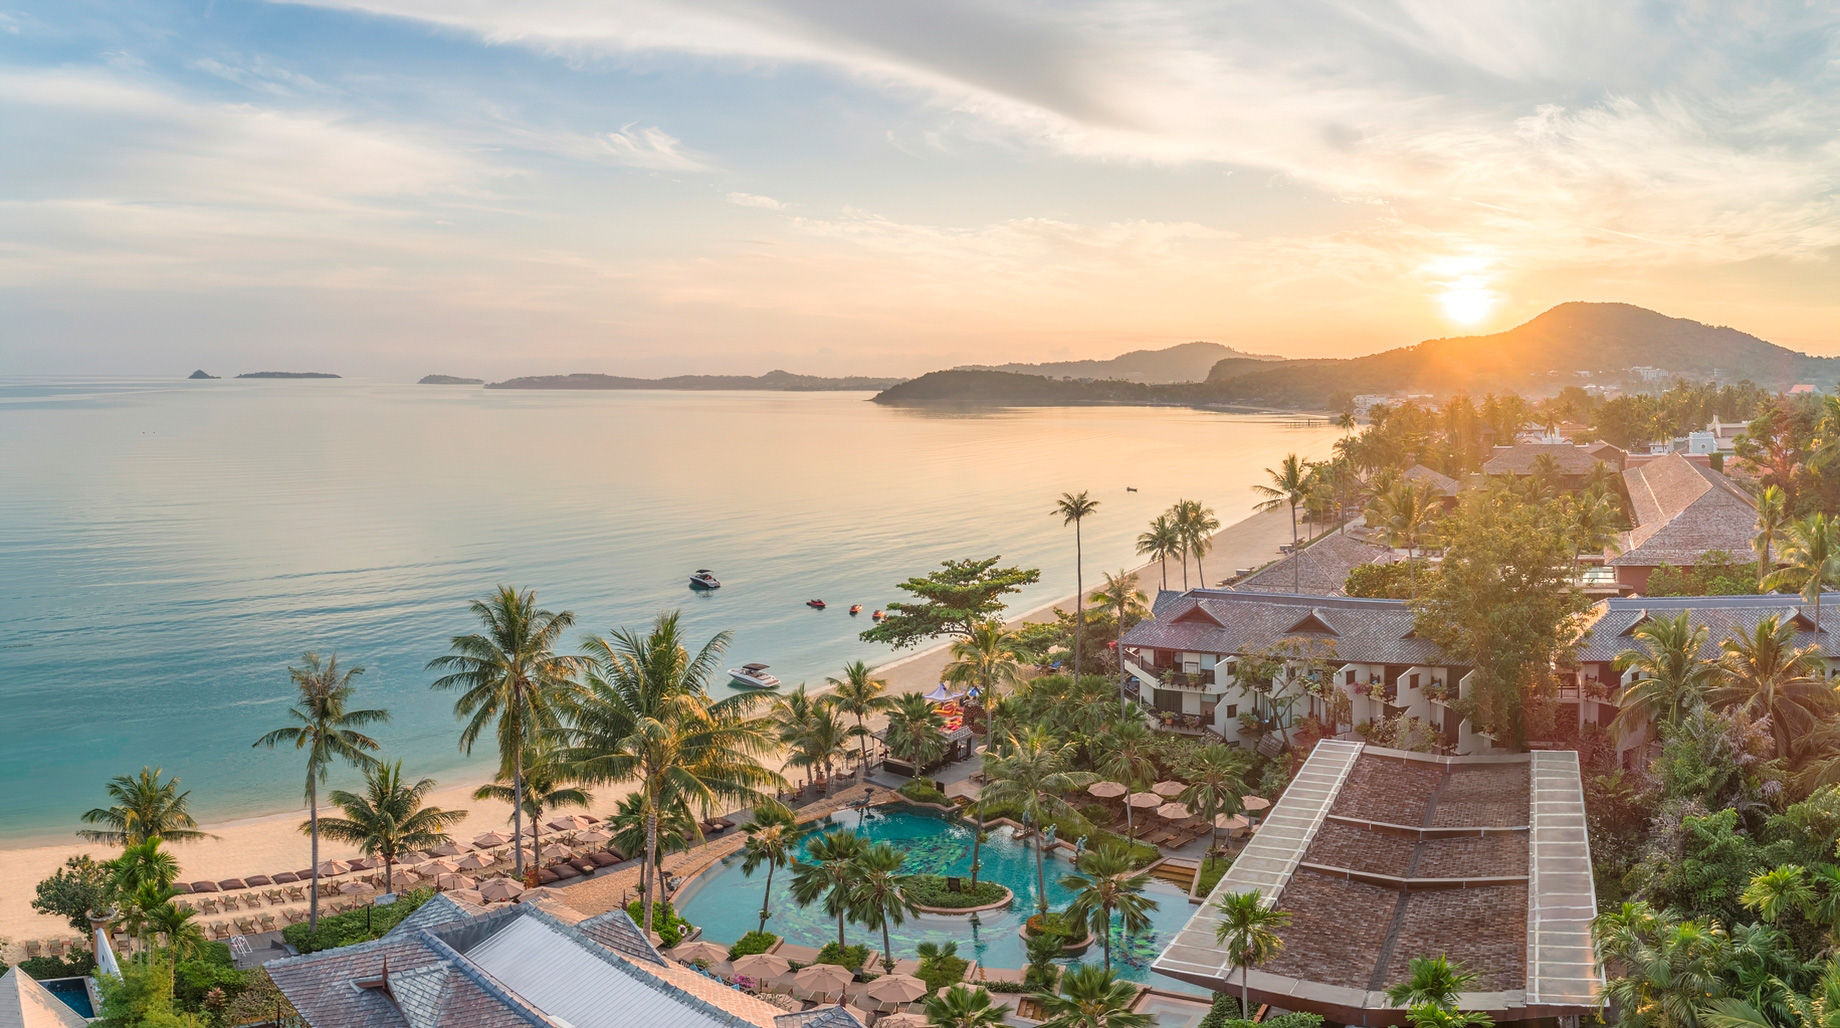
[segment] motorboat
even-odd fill
[[[721,587],[721,583],[716,578],[710,569],[698,569],[690,578],[690,585],[695,588],[708,589],[716,589]]]
[[[886,616],[883,610],[878,609],[873,611],[871,616],[873,620],[878,621],[884,620]]]
[[[769,666],[763,663],[748,663],[741,667],[727,670],[733,684],[738,687],[751,689],[772,690],[780,687],[780,680],[766,672]]]
[[[821,610],[825,609],[827,605],[822,599],[811,599],[806,601],[806,605],[814,609]]]
[[[853,604],[849,609],[849,614],[853,616],[858,615],[861,613],[862,608],[860,604]]]

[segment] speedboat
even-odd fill
[[[826,608],[826,603],[821,599],[811,599],[806,601],[806,605],[814,609],[822,610]]]
[[[739,668],[727,670],[733,684],[738,687],[754,689],[771,690],[779,688],[781,682],[774,676],[767,673],[768,665],[761,663],[748,663]]]
[[[692,587],[704,589],[716,589],[721,587],[721,583],[716,578],[710,569],[700,569],[690,577],[690,583]]]
[[[853,604],[849,609],[849,614],[853,616],[858,615],[861,613],[862,608],[860,604]]]
[[[886,616],[883,610],[877,609],[871,615],[873,620],[879,621],[883,620]]]

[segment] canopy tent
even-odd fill
[[[953,701],[962,698],[964,694],[952,692],[945,682],[941,682],[935,689],[926,694],[924,698],[930,702],[941,703]]]

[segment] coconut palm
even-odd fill
[[[1098,737],[1097,745],[1102,757],[1098,771],[1123,784],[1132,792],[1137,791],[1142,784],[1155,778],[1157,767],[1154,757],[1163,749],[1155,733],[1139,717],[1128,717]],[[1127,818],[1127,834],[1135,837],[1133,808],[1127,800],[1125,807]]]
[[[1178,799],[1213,826],[1214,846],[1219,847],[1217,816],[1239,814],[1244,810],[1242,797],[1249,791],[1245,775],[1250,769],[1251,758],[1248,751],[1217,743],[1196,751],[1182,766],[1181,772],[1188,784]]]
[[[763,865],[767,870],[758,930],[764,932],[769,917],[774,869],[786,865],[792,857],[797,842],[797,821],[792,811],[778,801],[766,801],[754,808],[752,821],[743,828],[744,837],[742,871],[745,876],[750,876]]]
[[[125,846],[138,844],[156,836],[171,842],[193,841],[209,837],[206,833],[196,830],[196,822],[189,810],[189,791],[180,792],[178,775],[161,781],[162,769],[143,767],[137,775],[120,775],[110,780],[105,790],[112,801],[109,807],[91,809],[82,815],[84,823],[109,825],[108,830],[81,830],[76,834],[85,840]]]
[[[1619,1009],[1623,1022],[1650,1028],[1701,1028],[1703,1011],[1726,995],[1724,972],[1730,966],[1730,936],[1717,924],[1698,920],[1681,921],[1640,909],[1633,913],[1644,918],[1620,929],[1596,936],[1599,961],[1613,962],[1624,972],[1606,983],[1603,1000]],[[1615,918],[1619,912],[1607,912],[1598,919]],[[1645,904],[1625,904],[1623,908],[1647,908]]]
[[[1738,629],[1720,645],[1723,653],[1718,662],[1718,680],[1709,697],[1715,709],[1740,708],[1754,718],[1768,717],[1779,755],[1793,758],[1805,748],[1809,739],[1840,704],[1832,687],[1820,679],[1821,660],[1819,646],[1794,647],[1795,623],[1770,614],[1750,629]]]
[[[925,998],[925,1011],[929,1028],[1000,1028],[1008,1023],[1006,1019],[1012,1008],[1006,1004],[993,1006],[991,994],[983,987],[972,988],[962,984],[956,984]]]
[[[1635,627],[1631,634],[1642,643],[1642,649],[1627,649],[1618,654],[1613,665],[1618,672],[1636,671],[1638,678],[1624,688],[1618,698],[1619,711],[1609,727],[1620,737],[1627,736],[1643,724],[1671,726],[1690,710],[1705,703],[1716,677],[1716,664],[1700,657],[1708,637],[1708,628],[1691,624],[1689,610],[1670,618],[1649,617]]]
[[[1242,980],[1241,1008],[1250,1011],[1248,975],[1250,967],[1270,960],[1280,953],[1284,944],[1278,932],[1291,922],[1291,914],[1266,906],[1260,893],[1256,891],[1225,894],[1213,902],[1211,912],[1216,915],[1216,942],[1225,945],[1233,965],[1240,969]]]
[[[1081,965],[1062,975],[1059,994],[1039,992],[1032,996],[1047,1016],[1040,1028],[1149,1028],[1156,1023],[1153,1014],[1132,1012],[1130,1008],[1137,998],[1138,988],[1134,983],[1119,979],[1114,972],[1102,967]]]
[[[1772,559],[1774,545],[1781,539],[1788,520],[1786,497],[1781,487],[1776,485],[1769,485],[1762,489],[1757,498],[1757,516],[1756,533],[1753,539],[1753,549],[1757,556],[1758,581],[1760,589],[1767,575],[1774,569]]]
[[[1167,512],[1157,516],[1151,523],[1149,530],[1139,535],[1136,542],[1136,554],[1159,561],[1161,567],[1161,588],[1168,590],[1167,558],[1182,553],[1182,545],[1179,531]],[[1186,567],[1184,563],[1184,574],[1186,586]]]
[[[465,820],[466,811],[451,811],[422,804],[437,782],[426,777],[409,784],[403,780],[400,760],[371,766],[365,773],[365,789],[361,794],[336,789],[329,798],[346,816],[324,818],[317,827],[328,838],[357,846],[365,856],[384,860],[385,892],[393,891],[393,866],[404,853],[433,848],[451,840],[445,830]],[[302,824],[303,834],[313,826]]]
[[[288,742],[307,753],[307,771],[305,797],[309,805],[312,873],[309,882],[309,927],[316,930],[319,890],[317,787],[327,780],[334,761],[347,763],[362,770],[374,766],[377,760],[370,754],[380,748],[376,740],[358,730],[365,726],[387,722],[390,714],[384,709],[347,709],[356,690],[354,680],[364,670],[360,665],[341,670],[336,654],[324,662],[313,652],[304,653],[302,667],[288,669],[299,700],[286,714],[293,723],[271,731],[251,745],[273,748]]]
[[[1213,533],[1219,529],[1220,523],[1213,510],[1197,501],[1183,499],[1175,505],[1176,523],[1180,531],[1184,554],[1195,554],[1198,587],[1205,589],[1207,584],[1203,562],[1203,557],[1212,544]]]
[[[602,826],[613,835],[612,846],[620,852],[645,862],[647,852],[656,866],[660,866],[664,855],[688,849],[705,841],[703,830],[697,818],[684,806],[669,806],[658,811],[655,826],[651,807],[644,796],[631,792],[616,802],[614,810],[604,818]]]
[[[199,912],[166,899],[146,912],[144,922],[146,928],[164,939],[164,945],[168,955],[169,989],[176,980],[176,964],[181,960],[203,960],[206,954],[208,943],[203,929],[195,920]]]
[[[1830,957],[1809,995],[1803,995],[1788,986],[1781,978],[1772,976],[1767,985],[1770,1001],[1764,1001],[1762,994],[1750,1000],[1733,997],[1726,997],[1710,1000],[1700,1012],[1701,1023],[1708,1028],[1776,1028],[1781,1024],[1793,1028],[1840,1028],[1840,960]]]
[[[1121,569],[1116,573],[1104,573],[1105,585],[1093,594],[1093,601],[1110,609],[1115,621],[1115,638],[1113,643],[1119,664],[1119,697],[1122,709],[1128,712],[1128,701],[1125,694],[1125,684],[1128,676],[1125,671],[1122,638],[1128,619],[1135,613],[1140,619],[1149,612],[1145,605],[1147,598],[1138,587],[1138,576]]]
[[[1149,873],[1136,869],[1129,852],[1121,846],[1108,844],[1086,854],[1079,860],[1078,872],[1062,877],[1061,887],[1077,891],[1065,914],[1075,923],[1082,923],[1102,940],[1105,969],[1110,969],[1110,937],[1113,914],[1118,914],[1125,935],[1147,929],[1151,925],[1150,912],[1158,909],[1158,903],[1142,894],[1150,879]]]
[[[913,692],[899,697],[887,714],[886,741],[890,754],[910,764],[914,778],[918,778],[929,764],[943,753],[947,744],[943,734],[944,718],[924,697]]]
[[[1296,510],[1307,499],[1310,485],[1307,465],[1295,454],[1285,456],[1277,469],[1265,469],[1271,484],[1254,484],[1254,492],[1267,498],[1255,505],[1255,510],[1266,511],[1289,507],[1293,532],[1293,552],[1299,543]],[[1294,592],[1300,592],[1299,570],[1293,560]]]
[[[886,841],[868,846],[852,860],[854,865],[848,900],[851,919],[872,930],[880,929],[884,945],[883,969],[892,973],[894,962],[889,927],[903,925],[907,914],[915,911],[900,889],[905,876],[899,872],[906,855]]]
[[[1458,994],[1473,990],[1480,977],[1479,973],[1465,969],[1461,963],[1450,961],[1444,953],[1434,957],[1413,957],[1409,959],[1408,979],[1386,988],[1388,1001],[1399,1007],[1415,1007],[1426,1004],[1450,1011],[1456,1010]]]
[[[704,692],[729,635],[718,633],[691,656],[683,641],[679,612],[662,613],[646,635],[623,629],[583,643],[588,659],[584,688],[569,697],[559,757],[574,778],[585,783],[635,783],[648,824],[641,873],[644,931],[651,932],[658,858],[657,820],[662,812],[687,809],[707,818],[717,803],[756,804],[767,798],[762,790],[783,786],[784,778],[762,766],[759,759],[775,747],[778,736],[770,719],[753,714],[759,695],[743,692],[715,702]]]
[[[523,814],[529,817],[532,825],[531,848],[531,864],[542,867],[540,847],[543,824],[546,815],[565,808],[587,808],[593,800],[590,793],[569,782],[565,770],[549,748],[534,748],[525,754],[522,763],[524,777]],[[480,800],[495,800],[509,805],[516,804],[517,794],[502,767],[497,779],[476,789],[473,797]],[[514,840],[514,846],[522,848],[522,835]]]
[[[1369,524],[1388,546],[1407,549],[1409,591],[1416,595],[1415,570],[1415,552],[1431,537],[1434,522],[1441,511],[1437,501],[1437,491],[1430,485],[1399,478],[1389,489],[1373,496],[1366,513]]]
[[[846,829],[836,829],[814,838],[806,845],[806,859],[794,859],[792,863],[793,874],[790,893],[801,908],[822,901],[827,914],[837,919],[839,951],[845,947],[845,920],[851,911],[852,889],[856,880],[857,860],[869,847],[867,841]]]
[[[996,761],[980,797],[988,805],[1016,805],[1031,824],[1043,829],[1052,822],[1077,813],[1065,797],[1067,793],[1086,787],[1098,779],[1096,774],[1072,769],[1075,750],[1072,744],[1056,742],[1039,723],[1014,740],[1013,753]],[[1041,913],[1047,913],[1047,898],[1042,847],[1036,844],[1037,884],[1037,905]]]
[[[1840,583],[1840,530],[1835,519],[1817,512],[1789,524],[1780,559],[1784,566],[1765,576],[1762,587],[1771,591],[1785,587],[1798,589],[1803,599],[1813,604],[1815,622],[1819,624],[1822,594],[1827,587]]]
[[[974,625],[970,633],[952,643],[949,652],[952,659],[944,668],[943,677],[946,681],[977,686],[981,700],[988,707],[999,695],[1001,686],[1014,686],[1023,682],[1024,666],[1015,635],[1006,631],[1000,623],[989,621]]]
[[[1578,574],[1582,552],[1615,553],[1620,549],[1617,542],[1625,520],[1619,503],[1604,486],[1579,493],[1570,499],[1562,509],[1566,541],[1574,548],[1573,574]]]
[[[853,718],[855,723],[849,734],[859,739],[860,751],[859,774],[867,778],[869,765],[867,740],[872,734],[864,723],[868,716],[888,709],[892,702],[886,694],[887,682],[874,676],[873,670],[866,662],[859,660],[845,665],[842,678],[829,677],[825,681],[833,687],[831,701],[839,713]]]
[[[125,900],[123,912],[130,928],[142,942],[141,949],[145,952],[149,913],[168,901],[179,872],[177,860],[162,848],[162,838],[155,836],[124,848],[123,855],[108,864],[110,875],[109,889],[112,894]]]
[[[1491,1015],[1480,1011],[1464,1011],[1446,1008],[1427,1003],[1408,1008],[1406,1019],[1411,1028],[1491,1028],[1495,1023]]]
[[[1076,632],[1074,638],[1073,673],[1077,676],[1081,671],[1081,642],[1083,635],[1083,556],[1081,534],[1082,519],[1097,509],[1099,501],[1090,497],[1088,491],[1083,490],[1077,494],[1064,492],[1051,514],[1063,517],[1063,525],[1072,524],[1076,529]]]
[[[559,725],[559,712],[573,688],[573,679],[582,666],[582,659],[554,653],[562,633],[576,622],[570,611],[554,612],[538,607],[535,591],[502,586],[487,599],[473,601],[468,608],[484,631],[451,638],[450,652],[429,662],[426,669],[445,672],[430,688],[460,691],[454,707],[456,717],[466,721],[458,743],[467,754],[489,727],[495,729],[502,771],[509,771],[512,785],[514,834],[522,835],[525,754]],[[521,879],[525,874],[522,845],[514,847],[514,871]]]

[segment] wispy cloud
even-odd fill
[[[782,210],[787,209],[789,205],[768,196],[739,192],[729,192],[726,197],[729,202],[738,206],[759,208],[773,210]]]
[[[637,130],[629,125],[604,137],[602,143],[615,162],[629,167],[665,171],[698,172],[709,170],[709,166],[684,148],[681,141],[655,126]]]

